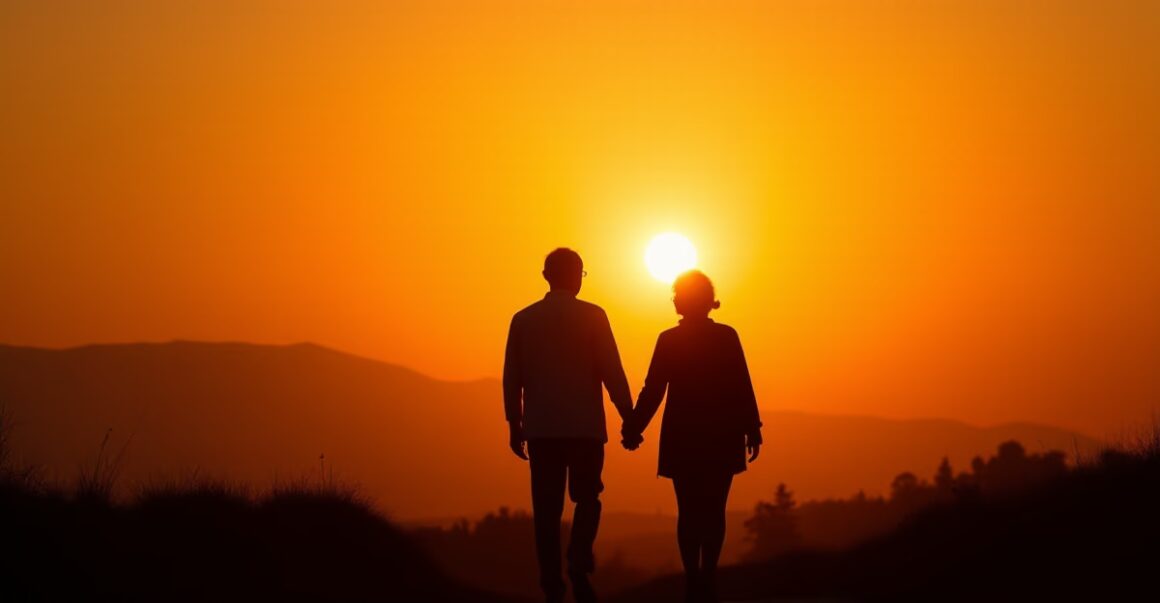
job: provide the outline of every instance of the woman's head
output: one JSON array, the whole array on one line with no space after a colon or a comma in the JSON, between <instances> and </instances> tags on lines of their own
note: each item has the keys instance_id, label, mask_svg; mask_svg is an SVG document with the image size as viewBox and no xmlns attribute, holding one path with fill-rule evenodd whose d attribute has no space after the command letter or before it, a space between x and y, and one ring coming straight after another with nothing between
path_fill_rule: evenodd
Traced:
<instances>
[{"instance_id":1,"label":"woman's head","mask_svg":"<svg viewBox=\"0 0 1160 603\"><path fill-rule=\"evenodd\" d=\"M677 313L687 317L706 316L712 310L720 307L720 302L715 299L714 287L710 279L703 273L697 270L690 270L679 275L673 285L674 296L673 301Z\"/></svg>"}]
</instances>

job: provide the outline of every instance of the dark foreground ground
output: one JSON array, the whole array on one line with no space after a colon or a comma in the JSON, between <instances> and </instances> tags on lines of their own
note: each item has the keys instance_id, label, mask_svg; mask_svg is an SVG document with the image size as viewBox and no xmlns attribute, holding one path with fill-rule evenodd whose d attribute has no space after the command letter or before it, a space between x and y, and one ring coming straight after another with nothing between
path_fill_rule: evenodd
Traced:
<instances>
[{"instance_id":1,"label":"dark foreground ground","mask_svg":"<svg viewBox=\"0 0 1160 603\"><path fill-rule=\"evenodd\" d=\"M93 470L68 492L46 486L26 471L0 470L0 601L369 601L497 603L516 600L466 586L449 577L411 535L396 527L353 492L330 484L298 484L255 496L236 486L204 480L146 488L127 501L110 502L109 481ZM892 533L842 553L793 552L768 562L722 568L719 581L722 598L729 601L1098 601L1154 599L1160 570L1160 446L1155 438L1131 452L1112 452L1043 484L1004 496L964 495L910 517ZM668 576L607 597L613 603L644 603L681 601L681 576Z\"/></svg>"},{"instance_id":2,"label":"dark foreground ground","mask_svg":"<svg viewBox=\"0 0 1160 603\"><path fill-rule=\"evenodd\" d=\"M1160 568L1160 449L1154 440L1131 453L1111 452L1040 487L1009 496L985 499L968 497L928 510L909 519L894 532L844 553L793 553L766 563L722 568L720 579L721 598L731 601L1092 601L1155 600ZM614 596L617 603L679 601L682 579L673 575Z\"/></svg>"},{"instance_id":3,"label":"dark foreground ground","mask_svg":"<svg viewBox=\"0 0 1160 603\"><path fill-rule=\"evenodd\" d=\"M60 494L23 487L9 480L0 490L0 601L414 601L501 603L510 600L455 584L403 533L349 493L331 488L291 487L256 499L224 486L208 484L146 492L130 504L110 504L102 498Z\"/></svg>"}]
</instances>

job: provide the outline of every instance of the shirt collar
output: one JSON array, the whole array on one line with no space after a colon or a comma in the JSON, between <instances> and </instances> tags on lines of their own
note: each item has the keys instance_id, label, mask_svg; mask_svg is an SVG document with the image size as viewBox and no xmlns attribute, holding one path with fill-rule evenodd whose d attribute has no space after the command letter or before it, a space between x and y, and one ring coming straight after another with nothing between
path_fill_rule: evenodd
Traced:
<instances>
[{"instance_id":1,"label":"shirt collar","mask_svg":"<svg viewBox=\"0 0 1160 603\"><path fill-rule=\"evenodd\" d=\"M560 289L558 290L550 290L545 294L544 299L570 299L576 297L576 293Z\"/></svg>"}]
</instances>

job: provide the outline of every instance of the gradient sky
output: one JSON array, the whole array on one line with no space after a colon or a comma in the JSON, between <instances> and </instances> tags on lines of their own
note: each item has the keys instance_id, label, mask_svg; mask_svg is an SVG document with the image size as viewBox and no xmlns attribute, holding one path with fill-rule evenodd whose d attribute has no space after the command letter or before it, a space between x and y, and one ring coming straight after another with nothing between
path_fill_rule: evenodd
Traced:
<instances>
[{"instance_id":1,"label":"gradient sky","mask_svg":"<svg viewBox=\"0 0 1160 603\"><path fill-rule=\"evenodd\" d=\"M1149 417L1160 405L1160 7L1153 1L763 2L54 2L6 0L0 11L0 343L50 346L179 338L273 343L309 340L453 379L498 376L508 318L543 293L539 262L554 245L571 245L585 256L589 273L582 296L608 309L634 389L639 387L657 332L675 322L666 287L648 277L641 255L651 235L673 229L693 240L724 304L716 317L740 330L763 406L816 412L961 419L977 423L1036 419L1102 436Z\"/></svg>"}]
</instances>

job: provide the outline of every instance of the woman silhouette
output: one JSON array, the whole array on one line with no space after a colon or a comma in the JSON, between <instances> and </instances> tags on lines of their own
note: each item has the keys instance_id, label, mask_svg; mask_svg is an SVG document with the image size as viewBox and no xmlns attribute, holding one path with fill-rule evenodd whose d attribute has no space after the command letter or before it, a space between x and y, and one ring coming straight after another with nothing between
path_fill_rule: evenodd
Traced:
<instances>
[{"instance_id":1,"label":"woman silhouette","mask_svg":"<svg viewBox=\"0 0 1160 603\"><path fill-rule=\"evenodd\" d=\"M686 600L692 602L716 601L715 574L725 535L725 507L733 475L745 470L747 450L749 463L756 460L761 446L760 421L754 392L737 331L708 317L710 311L719 307L710 278L698 271L688 271L679 276L673 286L675 311L683 317L677 326L660 333L645 382L629 424L625 425L625 446L634 450L642 440L641 434L657 411L668 388L668 402L662 418L657 475L672 478L678 506L677 538L686 577Z\"/></svg>"}]
</instances>

